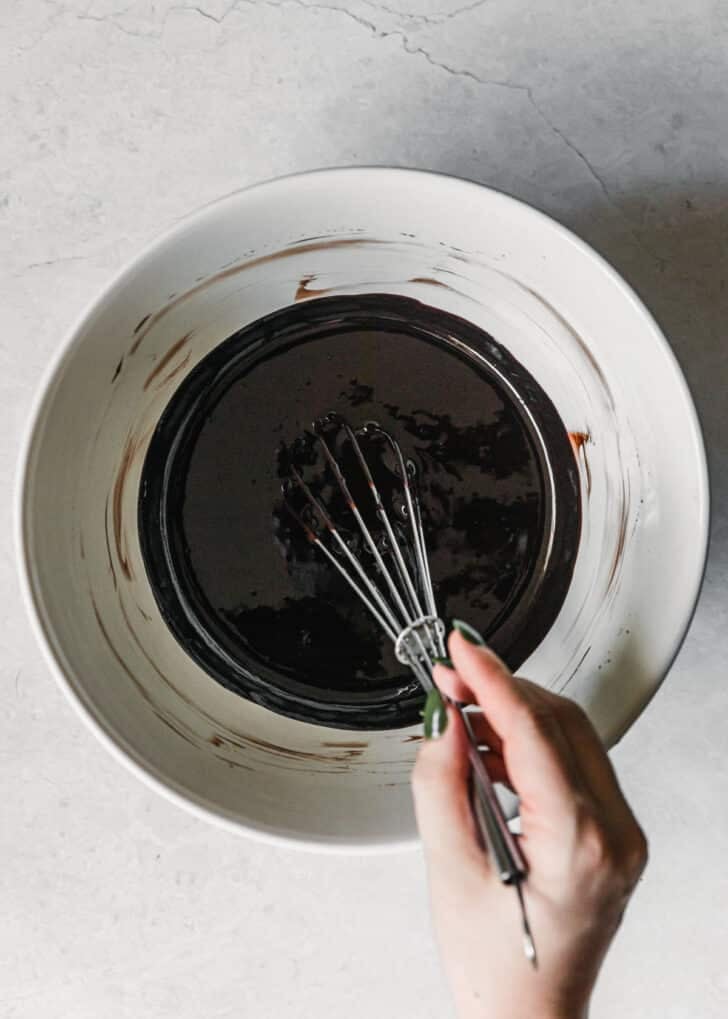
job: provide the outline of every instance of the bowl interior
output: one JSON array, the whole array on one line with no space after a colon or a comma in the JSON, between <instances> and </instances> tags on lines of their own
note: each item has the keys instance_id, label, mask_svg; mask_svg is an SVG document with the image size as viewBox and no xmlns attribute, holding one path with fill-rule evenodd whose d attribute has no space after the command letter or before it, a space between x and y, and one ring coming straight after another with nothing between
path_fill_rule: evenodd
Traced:
<instances>
[{"instance_id":1,"label":"bowl interior","mask_svg":"<svg viewBox=\"0 0 728 1019\"><path fill-rule=\"evenodd\" d=\"M21 540L31 605L63 681L101 733L152 781L206 814L265 835L333 846L393 846L415 837L408 782L420 727L355 733L304 723L271 712L223 689L183 652L159 615L141 557L137 524L137 496L141 469L152 433L174 390L202 358L244 324L301 299L380 292L411 296L475 322L502 343L543 385L570 433L581 476L583 525L573 582L557 621L520 671L553 690L565 691L583 704L606 742L616 741L643 708L667 670L689 620L702 574L707 528L707 488L700 432L684 381L658 329L632 292L591 250L544 216L504 195L461 181L405 170L341 170L284 179L231 196L184 221L127 269L84 316L50 376L36 415L27 454L22 500Z\"/></svg>"}]
</instances>

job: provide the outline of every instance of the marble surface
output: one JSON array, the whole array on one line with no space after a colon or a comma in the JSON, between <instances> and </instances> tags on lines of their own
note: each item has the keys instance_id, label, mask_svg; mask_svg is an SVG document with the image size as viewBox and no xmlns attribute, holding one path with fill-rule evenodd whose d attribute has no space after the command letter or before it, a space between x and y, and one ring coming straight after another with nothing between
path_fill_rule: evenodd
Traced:
<instances>
[{"instance_id":1,"label":"marble surface","mask_svg":"<svg viewBox=\"0 0 728 1019\"><path fill-rule=\"evenodd\" d=\"M349 1016L444 1016L450 1011L428 928L422 862L417 852L382 859L322 857L260 846L208 827L160 799L109 758L70 710L42 662L20 605L12 541L12 499L18 442L41 371L83 306L127 259L188 210L252 181L324 164L385 163L433 168L481 180L525 198L576 230L611 260L640 291L666 330L690 381L703 419L711 465L715 507L711 556L704 591L689 637L661 692L613 754L623 783L651 838L651 862L598 984L593 1017L717 1019L728 1011L728 870L728 812L726 642L728 539L727 356L728 129L725 118L728 5L718 0L670 3L491 0L352 0L338 4L295 0L200 0L199 4L118 0L6 0L0 7L0 302L4 327L0 336L0 664L3 695L0 728L0 1015L9 1019L95 1019Z\"/></svg>"}]
</instances>

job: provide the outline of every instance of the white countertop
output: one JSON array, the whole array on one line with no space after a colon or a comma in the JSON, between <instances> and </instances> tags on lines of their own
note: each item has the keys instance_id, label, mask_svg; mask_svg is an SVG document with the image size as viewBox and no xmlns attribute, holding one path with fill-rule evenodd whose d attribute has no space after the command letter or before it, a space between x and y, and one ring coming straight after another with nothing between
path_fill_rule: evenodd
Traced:
<instances>
[{"instance_id":1,"label":"white countertop","mask_svg":"<svg viewBox=\"0 0 728 1019\"><path fill-rule=\"evenodd\" d=\"M78 720L51 679L25 621L15 573L11 500L18 443L41 371L86 302L154 235L197 206L250 182L301 169L335 164L384 163L432 168L481 180L530 201L575 229L618 267L656 313L683 365L701 411L711 463L715 511L711 560L701 603L682 653L656 699L613 754L622 781L651 839L651 862L599 981L594 1019L718 1019L728 1013L728 686L726 679L728 524L727 382L728 258L727 5L718 1L630 3L405 0L310 3L299 0L203 0L198 5L134 0L6 1L0 9L0 266L0 479L0 600L3 701L0 740L0 1015L5 1019L206 1019L334 1016L441 1017L450 1013L428 926L422 862L418 853L375 858L324 857L270 848L218 831L162 800L113 761Z\"/></svg>"}]
</instances>

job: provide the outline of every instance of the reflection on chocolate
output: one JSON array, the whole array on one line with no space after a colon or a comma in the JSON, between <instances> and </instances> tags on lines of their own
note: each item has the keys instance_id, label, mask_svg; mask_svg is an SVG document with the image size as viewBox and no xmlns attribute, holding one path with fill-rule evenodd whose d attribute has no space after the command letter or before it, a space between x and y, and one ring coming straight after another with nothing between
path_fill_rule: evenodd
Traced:
<instances>
[{"instance_id":1,"label":"reflection on chocolate","mask_svg":"<svg viewBox=\"0 0 728 1019\"><path fill-rule=\"evenodd\" d=\"M401 296L321 297L286 308L243 329L211 352L180 385L158 425L145 462L140 493L139 516L143 556L160 609L182 645L214 677L230 689L293 717L351 728L380 728L410 724L418 719L422 694L355 596L282 508L280 486L286 468L280 451L296 444L297 455L314 460L317 450L306 434L314 419L332 410L342 413L355 426L374 419L397 436L405 452L417 462L429 554L440 615L467 618L515 669L534 650L556 617L569 584L579 536L580 511L577 469L569 438L552 404L533 378L491 336L458 318ZM327 491L337 513L335 492Z\"/></svg>"}]
</instances>

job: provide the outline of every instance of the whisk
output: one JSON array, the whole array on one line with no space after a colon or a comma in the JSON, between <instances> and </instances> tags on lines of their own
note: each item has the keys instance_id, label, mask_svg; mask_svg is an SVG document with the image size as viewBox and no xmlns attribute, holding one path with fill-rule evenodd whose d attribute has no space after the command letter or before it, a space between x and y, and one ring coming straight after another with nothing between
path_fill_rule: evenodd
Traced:
<instances>
[{"instance_id":1,"label":"whisk","mask_svg":"<svg viewBox=\"0 0 728 1019\"><path fill-rule=\"evenodd\" d=\"M331 413L313 423L313 437L328 466L336 497L326 505L322 486L304 479L305 466L289 453L287 460L289 475L283 483L284 504L310 541L352 589L394 645L395 657L412 671L429 698L437 698L432 669L437 658L445 658L445 624L438 615L427 552L417 482L418 469L413 459L406 459L397 440L377 423L368 422L356 430L340 415ZM521 915L525 956L536 967L536 951L527 916L522 887L528 873L520 848L509 828L482 758L466 705L452 701L462 720L468 740L473 812L479 837L502 883L516 888ZM393 505L388 509L361 443L372 449L379 444L388 456L401 489L402 501L395 516ZM346 475L330 434L343 434L359 476ZM343 499L342 511L351 516L346 528L333 519L333 504ZM362 490L363 499L357 502L351 489Z\"/></svg>"}]
</instances>

